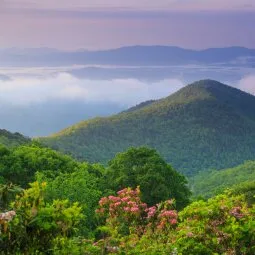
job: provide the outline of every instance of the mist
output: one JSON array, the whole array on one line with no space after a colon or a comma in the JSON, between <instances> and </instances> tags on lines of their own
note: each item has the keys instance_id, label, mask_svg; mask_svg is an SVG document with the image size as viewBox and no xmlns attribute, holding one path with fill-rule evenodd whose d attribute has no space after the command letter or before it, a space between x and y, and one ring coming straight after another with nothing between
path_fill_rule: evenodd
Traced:
<instances>
[{"instance_id":1,"label":"mist","mask_svg":"<svg viewBox=\"0 0 255 255\"><path fill-rule=\"evenodd\" d=\"M48 101L56 101L60 100L73 101L79 101L87 103L113 103L125 106L131 106L140 102L152 99L159 99L176 91L185 85L180 80L176 79L163 80L153 83L147 83L133 79L96 80L79 79L67 73L60 73L52 77L42 78L16 78L9 80L4 80L0 81L0 99L2 103L16 105L28 105L36 103L44 103Z\"/></svg>"},{"instance_id":2,"label":"mist","mask_svg":"<svg viewBox=\"0 0 255 255\"><path fill-rule=\"evenodd\" d=\"M13 132L20 132L28 136L45 136L63 129L80 121L95 117L107 116L118 113L138 103L152 99L158 99L169 95L183 87L184 83L177 79L167 79L156 82L144 82L133 78L125 79L99 80L81 79L75 77L67 73L60 73L39 77L27 76L20 77L15 76L0 80L0 128L9 130Z\"/></svg>"},{"instance_id":3,"label":"mist","mask_svg":"<svg viewBox=\"0 0 255 255\"><path fill-rule=\"evenodd\" d=\"M95 117L103 117L118 113L144 101L163 98L177 91L191 82L201 79L210 77L210 74L226 75L220 81L238 88L251 94L255 94L255 75L251 73L245 75L239 74L234 81L226 81L230 74L225 70L219 73L206 70L199 73L194 70L184 69L186 77L179 78L174 71L169 76L165 76L165 70L161 78L144 80L134 77L128 72L131 77L115 78L112 72L112 78L86 78L86 74L81 78L69 72L70 68L66 68L66 71L57 68L35 69L30 69L11 69L2 70L2 74L0 77L0 129L5 129L15 132L19 132L28 136L45 136L59 131L78 122Z\"/></svg>"},{"instance_id":4,"label":"mist","mask_svg":"<svg viewBox=\"0 0 255 255\"><path fill-rule=\"evenodd\" d=\"M242 90L251 94L255 95L255 74L251 75L249 75L240 80L238 84L237 85L238 88Z\"/></svg>"}]
</instances>

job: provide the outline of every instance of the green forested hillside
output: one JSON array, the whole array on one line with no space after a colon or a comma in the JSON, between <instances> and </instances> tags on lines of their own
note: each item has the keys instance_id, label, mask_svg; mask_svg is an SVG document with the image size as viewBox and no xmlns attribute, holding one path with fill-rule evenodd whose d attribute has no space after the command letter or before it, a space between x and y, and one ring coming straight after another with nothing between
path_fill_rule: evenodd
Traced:
<instances>
[{"instance_id":1,"label":"green forested hillside","mask_svg":"<svg viewBox=\"0 0 255 255\"><path fill-rule=\"evenodd\" d=\"M240 185L248 187L253 183L255 189L255 161L248 161L243 164L233 168L217 171L205 172L201 173L194 177L194 178L191 182L195 195L201 195L205 197L210 197L214 195L218 194L222 192L227 188L240 188Z\"/></svg>"},{"instance_id":2,"label":"green forested hillside","mask_svg":"<svg viewBox=\"0 0 255 255\"><path fill-rule=\"evenodd\" d=\"M26 137L25 137L19 133L12 133L6 130L2 129L0 129L0 144L2 144L8 147L14 147L23 144L29 143L30 141L30 139Z\"/></svg>"},{"instance_id":3,"label":"green forested hillside","mask_svg":"<svg viewBox=\"0 0 255 255\"><path fill-rule=\"evenodd\" d=\"M99 164L90 164L86 162L78 162L70 157L47 148L41 147L37 144L30 144L9 149L2 145L0 147L0 254L99 254L100 247L90 250L86 250L86 245L92 244L94 237L101 238L100 231L96 228L105 222L96 215L100 197L107 195L115 195L118 187L126 188L127 182L131 186L140 187L146 201L141 206L145 206L148 199L153 203L159 203L163 200L176 199L176 207L180 209L189 204L190 191L186 184L186 179L165 162L156 151L148 148L131 148L126 153L120 154L105 168ZM116 186L110 185L112 176L108 174L119 165L120 169L114 173L114 177L120 181ZM147 186L157 179L157 187L153 191ZM132 176L126 173L131 167L134 176ZM62 248L70 242L71 247ZM133 184L133 177L138 176ZM70 249L64 253L65 248ZM122 171L124 167L127 171ZM96 253L92 251L96 249Z\"/></svg>"},{"instance_id":4,"label":"green forested hillside","mask_svg":"<svg viewBox=\"0 0 255 255\"><path fill-rule=\"evenodd\" d=\"M211 169L221 169L235 166L255 158L255 97L239 90L212 80L203 80L187 86L176 93L164 99L152 102L108 118L98 118L82 122L50 137L39 139L43 144L69 154L80 160L85 159L92 162L100 162L105 163L117 153L125 150L129 147L146 145L158 150L163 157L177 169L189 176L194 175L200 171Z\"/></svg>"},{"instance_id":5,"label":"green forested hillside","mask_svg":"<svg viewBox=\"0 0 255 255\"><path fill-rule=\"evenodd\" d=\"M1 145L0 150L0 255L24 254L31 255L37 254L60 255L64 254L81 255L119 254L136 255L176 254L191 255L238 254L255 255L255 204L254 195L255 187L254 183L245 186L241 185L230 191L226 191L207 200L196 200L191 203L189 199L190 193L186 185L186 180L164 161L156 151L149 148L131 148L127 151L119 154L109 162L108 167L77 162L71 158L49 149L34 145L8 149Z\"/></svg>"}]
</instances>

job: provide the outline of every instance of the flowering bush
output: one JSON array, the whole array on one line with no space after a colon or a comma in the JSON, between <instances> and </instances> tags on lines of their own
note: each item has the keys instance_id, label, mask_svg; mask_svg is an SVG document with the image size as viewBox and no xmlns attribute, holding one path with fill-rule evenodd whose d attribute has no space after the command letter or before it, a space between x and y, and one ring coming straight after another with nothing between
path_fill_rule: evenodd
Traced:
<instances>
[{"instance_id":1,"label":"flowering bush","mask_svg":"<svg viewBox=\"0 0 255 255\"><path fill-rule=\"evenodd\" d=\"M113 250L117 253L119 249L125 250L135 246L138 243L139 239L146 235L148 239L152 234L157 234L161 235L164 232L170 231L170 229L174 229L177 224L178 215L177 211L173 210L174 204L174 200L169 200L151 207L141 201L141 193L139 187L135 189L127 188L117 192L117 196L113 196L103 197L99 202L99 207L96 212L105 219L106 226L108 227L110 234L106 239L108 251Z\"/></svg>"},{"instance_id":2,"label":"flowering bush","mask_svg":"<svg viewBox=\"0 0 255 255\"><path fill-rule=\"evenodd\" d=\"M60 237L71 237L75 231L75 228L82 217L81 208L77 203L70 204L68 200L56 200L50 204L45 202L44 197L44 191L46 187L46 183L41 183L36 182L31 184L31 188L27 189L21 194L16 196L16 200L10 205L14 210L0 214L0 224L5 228L0 234L0 247L4 254L45 254L47 249L51 249L54 239Z\"/></svg>"},{"instance_id":3,"label":"flowering bush","mask_svg":"<svg viewBox=\"0 0 255 255\"><path fill-rule=\"evenodd\" d=\"M147 222L148 220L147 231L148 231L152 230L153 232L158 231L167 231L176 226L178 221L178 214L176 210L173 210L174 205L175 201L173 200L168 200L166 201L158 204L154 206L150 207L146 210L147 212Z\"/></svg>"},{"instance_id":4,"label":"flowering bush","mask_svg":"<svg viewBox=\"0 0 255 255\"><path fill-rule=\"evenodd\" d=\"M229 194L224 194L208 200L207 202L203 201L194 202L183 210L180 214L181 223L179 225L176 232L176 240L175 244L180 252L183 254L224 254L228 255L237 254L255 254L255 215L253 209L248 207L243 196L229 196Z\"/></svg>"},{"instance_id":5,"label":"flowering bush","mask_svg":"<svg viewBox=\"0 0 255 255\"><path fill-rule=\"evenodd\" d=\"M103 197L99 202L99 208L96 212L101 216L105 217L107 225L111 227L112 229L117 230L118 234L125 235L131 234L133 230L134 231L141 234L144 230L144 226L146 221L147 204L142 202L140 198L141 193L139 187L134 190L130 188L122 189L124 190L119 191L117 196L113 196Z\"/></svg>"},{"instance_id":6,"label":"flowering bush","mask_svg":"<svg viewBox=\"0 0 255 255\"><path fill-rule=\"evenodd\" d=\"M16 212L14 211L7 211L9 212L1 213L0 216L0 224L2 224L2 223L11 221L16 214Z\"/></svg>"},{"instance_id":7,"label":"flowering bush","mask_svg":"<svg viewBox=\"0 0 255 255\"><path fill-rule=\"evenodd\" d=\"M205 201L195 201L179 213L175 209L175 200L168 200L150 207L141 200L141 193L139 187L135 189L126 188L118 192L116 196L103 197L99 202L97 213L105 224L99 227L96 242L74 235L76 227L82 217L81 210L77 203L71 204L66 200L57 200L47 204L44 199L44 191L47 183L32 183L30 189L24 191L11 205L13 210L0 213L0 254L46 254L58 255L62 254L87 255L112 254L136 255L143 254L156 255L160 254L167 255L212 255L216 254L233 255L255 255L255 205L249 206L245 200L244 196L235 196L226 193Z\"/></svg>"},{"instance_id":8,"label":"flowering bush","mask_svg":"<svg viewBox=\"0 0 255 255\"><path fill-rule=\"evenodd\" d=\"M178 214L174 207L174 200L169 200L150 207L141 201L139 187L135 190L128 188L118 192L118 196L111 196L102 198L99 203L98 214L106 219L105 223L109 231L105 239L99 241L97 244L104 248L104 254L151 254L175 254L190 255L219 254L232 255L236 254L245 255L255 255L255 206L252 208L248 207L244 197L225 194L218 196L207 201L198 201L194 202ZM124 223L126 232L122 232Z\"/></svg>"},{"instance_id":9,"label":"flowering bush","mask_svg":"<svg viewBox=\"0 0 255 255\"><path fill-rule=\"evenodd\" d=\"M8 223L16 216L16 212L14 211L8 211L4 213L0 213L0 237L3 231L3 233L6 233L8 228Z\"/></svg>"}]
</instances>

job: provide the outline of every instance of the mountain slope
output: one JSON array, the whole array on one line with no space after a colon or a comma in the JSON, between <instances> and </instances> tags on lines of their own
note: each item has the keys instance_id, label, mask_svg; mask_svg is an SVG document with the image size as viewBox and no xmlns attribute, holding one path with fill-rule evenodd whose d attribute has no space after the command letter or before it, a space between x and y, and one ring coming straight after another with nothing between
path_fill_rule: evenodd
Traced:
<instances>
[{"instance_id":1,"label":"mountain slope","mask_svg":"<svg viewBox=\"0 0 255 255\"><path fill-rule=\"evenodd\" d=\"M20 145L28 143L31 141L30 139L24 136L19 133L12 133L6 130L2 129L0 129L0 144L4 145L10 148L10 147L14 147Z\"/></svg>"},{"instance_id":2,"label":"mountain slope","mask_svg":"<svg viewBox=\"0 0 255 255\"><path fill-rule=\"evenodd\" d=\"M210 197L223 192L226 188L230 188L236 186L234 185L239 185L247 183L247 184L252 182L255 183L255 161L248 161L243 164L236 167L217 171L206 172L198 174L192 181L193 190L195 195L201 195L205 197Z\"/></svg>"},{"instance_id":3,"label":"mountain slope","mask_svg":"<svg viewBox=\"0 0 255 255\"><path fill-rule=\"evenodd\" d=\"M243 163L243 161L255 158L255 97L251 95L236 89L211 80L204 80L190 85L168 97L133 109L108 118L98 118L83 122L62 131L50 137L40 139L41 143L70 154L79 159L84 159L97 162L105 162L112 158L118 152L123 151L131 146L148 145L158 150L170 164L187 175L194 175L200 170L228 168Z\"/></svg>"}]
</instances>

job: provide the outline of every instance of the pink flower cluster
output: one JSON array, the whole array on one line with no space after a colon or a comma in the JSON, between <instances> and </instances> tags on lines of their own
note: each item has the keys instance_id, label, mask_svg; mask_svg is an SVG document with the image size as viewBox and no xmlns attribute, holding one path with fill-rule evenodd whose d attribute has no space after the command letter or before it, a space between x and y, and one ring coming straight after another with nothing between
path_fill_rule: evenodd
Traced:
<instances>
[{"instance_id":1,"label":"pink flower cluster","mask_svg":"<svg viewBox=\"0 0 255 255\"><path fill-rule=\"evenodd\" d=\"M117 196L113 196L103 197L99 202L99 209L96 210L97 213L107 217L108 224L114 224L115 226L121 223L121 224L125 222L129 225L136 226L136 228L139 233L150 229L154 231L157 229L163 230L169 227L172 227L176 225L178 216L177 212L173 208L174 200L168 200L166 201L151 207L148 207L147 204L142 202L140 198L141 195L139 187L133 191L131 188L126 188L118 192ZM139 227L143 230L138 231Z\"/></svg>"},{"instance_id":2,"label":"pink flower cluster","mask_svg":"<svg viewBox=\"0 0 255 255\"><path fill-rule=\"evenodd\" d=\"M154 206L147 209L147 219L150 219L154 217L157 211L157 208L158 207Z\"/></svg>"},{"instance_id":3,"label":"pink flower cluster","mask_svg":"<svg viewBox=\"0 0 255 255\"><path fill-rule=\"evenodd\" d=\"M109 213L111 217L118 217L122 215L124 213L127 219L132 216L139 216L143 211L147 209L147 204L143 203L142 202L140 198L140 191L139 187L134 190L130 188L126 188L118 192L118 196L113 196L103 197L99 202L100 207L96 212L100 214L107 212Z\"/></svg>"},{"instance_id":4,"label":"pink flower cluster","mask_svg":"<svg viewBox=\"0 0 255 255\"><path fill-rule=\"evenodd\" d=\"M178 216L176 211L174 210L170 210L175 202L172 200L168 200L164 202L155 206L153 206L147 209L147 219L150 220L154 219L160 222L167 222L173 225L177 224L177 218Z\"/></svg>"},{"instance_id":5,"label":"pink flower cluster","mask_svg":"<svg viewBox=\"0 0 255 255\"><path fill-rule=\"evenodd\" d=\"M178 216L177 212L174 210L163 210L159 215L158 217L160 221L160 224L159 222L158 228L161 229L165 228L166 226L170 224L172 226L177 224L177 220Z\"/></svg>"},{"instance_id":6,"label":"pink flower cluster","mask_svg":"<svg viewBox=\"0 0 255 255\"><path fill-rule=\"evenodd\" d=\"M149 207L146 211L147 213L147 221L149 221L148 227L149 226L151 226L158 229L163 229L167 227L168 226L172 226L176 225L178 221L177 222L178 216L177 211L173 210L174 200L168 200L166 201L161 203L156 205L156 206Z\"/></svg>"},{"instance_id":7,"label":"pink flower cluster","mask_svg":"<svg viewBox=\"0 0 255 255\"><path fill-rule=\"evenodd\" d=\"M3 221L8 222L12 220L16 215L16 212L14 211L7 211L9 212L1 213L0 216L0 222Z\"/></svg>"}]
</instances>

